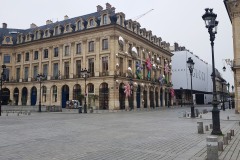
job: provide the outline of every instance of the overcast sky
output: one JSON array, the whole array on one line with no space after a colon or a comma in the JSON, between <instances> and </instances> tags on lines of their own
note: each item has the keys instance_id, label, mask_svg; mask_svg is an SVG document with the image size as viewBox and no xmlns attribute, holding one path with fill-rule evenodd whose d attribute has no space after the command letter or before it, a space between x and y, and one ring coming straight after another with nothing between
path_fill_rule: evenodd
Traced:
<instances>
[{"instance_id":1,"label":"overcast sky","mask_svg":"<svg viewBox=\"0 0 240 160\"><path fill-rule=\"evenodd\" d=\"M223 0L144 0L109 0L107 1L101 0L43 0L39 1L31 0L0 0L0 23L4 22L8 24L8 28L17 28L24 29L29 28L31 23L34 23L39 26L45 25L46 20L61 21L66 14L71 18L94 12L96 12L96 6L101 4L105 10L105 3L109 3L116 8L116 12L121 12L125 13L127 19L133 19L143 14L152 9L155 9L137 20L141 25L142 28L146 28L148 30L152 30L153 35L156 35L172 45L174 42L178 42L182 46L184 46L205 61L212 64L211 53L211 48L209 39L209 35L202 19L202 16L205 8L213 8L213 10L217 15L217 20L219 21L218 30L215 41L215 60L216 68L221 72L223 77L232 85L233 83L233 75L228 65L226 73L222 71L223 63L223 59L233 59L232 30L230 21L224 5Z\"/></svg>"}]
</instances>

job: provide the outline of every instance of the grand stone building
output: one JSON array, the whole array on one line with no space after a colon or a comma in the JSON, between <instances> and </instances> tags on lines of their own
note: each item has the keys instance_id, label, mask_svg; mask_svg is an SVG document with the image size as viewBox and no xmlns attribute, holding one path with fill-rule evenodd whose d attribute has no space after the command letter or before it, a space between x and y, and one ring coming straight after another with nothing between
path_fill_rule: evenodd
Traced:
<instances>
[{"instance_id":1,"label":"grand stone building","mask_svg":"<svg viewBox=\"0 0 240 160\"><path fill-rule=\"evenodd\" d=\"M69 18L65 16L63 21L52 22L51 20L47 20L46 25L40 26L31 24L29 29L12 29L8 28L5 22L0 30L0 61L6 65L3 88L3 103L6 104L10 102L14 105L38 105L41 94L42 105L52 105L66 107L66 101L74 99L83 103L83 95L87 96L87 102L88 106L98 109L128 109L145 108L165 106L166 102L171 102L171 96L169 96L169 91L171 87L171 71L167 69L171 67L170 63L172 54L169 49L170 44L164 41L159 37L152 35L152 32L142 28L138 22L130 20L125 20L125 14L121 12L115 14L115 9L107 2L105 10L102 6L97 6L97 12L73 18ZM90 75L86 80L86 94L84 94L85 88L85 81L81 74L81 70L85 68L90 71ZM37 74L43 74L44 78L42 84L42 91L40 94L40 85L37 78ZM162 82L162 77L164 77L165 83Z\"/></svg>"},{"instance_id":2,"label":"grand stone building","mask_svg":"<svg viewBox=\"0 0 240 160\"><path fill-rule=\"evenodd\" d=\"M235 109L236 113L239 113L240 111L240 103L239 98L240 100L240 93L239 95L240 89L239 87L240 83L240 43L240 0L224 0L224 3L226 7L230 20L232 24L233 40L234 59L232 65L232 69L234 73L234 77L235 95Z\"/></svg>"}]
</instances>

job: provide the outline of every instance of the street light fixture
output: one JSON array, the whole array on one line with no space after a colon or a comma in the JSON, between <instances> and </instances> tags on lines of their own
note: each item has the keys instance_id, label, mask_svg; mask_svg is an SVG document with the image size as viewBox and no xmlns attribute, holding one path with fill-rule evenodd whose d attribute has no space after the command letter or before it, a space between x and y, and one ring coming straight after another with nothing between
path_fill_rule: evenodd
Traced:
<instances>
[{"instance_id":1,"label":"street light fixture","mask_svg":"<svg viewBox=\"0 0 240 160\"><path fill-rule=\"evenodd\" d=\"M44 76L45 75L39 74L37 76L37 80L38 80L40 84L40 88L39 101L39 111L37 112L41 112L41 90L42 86L41 86Z\"/></svg>"},{"instance_id":2,"label":"street light fixture","mask_svg":"<svg viewBox=\"0 0 240 160\"><path fill-rule=\"evenodd\" d=\"M213 92L213 99L212 104L213 106L212 113L213 129L211 134L214 135L222 135L222 132L220 128L220 121L218 105L219 103L217 100L216 88L215 75L215 68L214 51L214 46L215 34L217 34L217 31L218 21L216 21L217 14L213 13L213 9L206 8L205 10L205 14L202 17L203 20L205 21L206 27L210 36L211 45L212 53L212 70Z\"/></svg>"},{"instance_id":3,"label":"street light fixture","mask_svg":"<svg viewBox=\"0 0 240 160\"><path fill-rule=\"evenodd\" d=\"M194 67L194 63L195 64L191 58L192 57L189 57L187 62L191 77L191 102L192 100L191 105L191 118L195 118L194 107L193 98L192 83L192 75Z\"/></svg>"},{"instance_id":4,"label":"street light fixture","mask_svg":"<svg viewBox=\"0 0 240 160\"><path fill-rule=\"evenodd\" d=\"M86 90L86 80L89 76L90 75L90 71L88 71L85 67L84 71L82 68L81 72L83 79L84 77L85 83L85 89L84 102L84 113L87 113L87 109L86 98L87 95Z\"/></svg>"},{"instance_id":5,"label":"street light fixture","mask_svg":"<svg viewBox=\"0 0 240 160\"><path fill-rule=\"evenodd\" d=\"M222 107L223 111L225 111L225 107L224 98L224 94L223 89L225 82L225 80L222 80Z\"/></svg>"},{"instance_id":6,"label":"street light fixture","mask_svg":"<svg viewBox=\"0 0 240 160\"><path fill-rule=\"evenodd\" d=\"M227 88L228 86L228 92L229 98L228 102L229 100L229 109L231 109L230 96L230 94L229 89L230 85L228 81Z\"/></svg>"},{"instance_id":7,"label":"street light fixture","mask_svg":"<svg viewBox=\"0 0 240 160\"><path fill-rule=\"evenodd\" d=\"M4 72L6 68L6 65L2 65L2 71L0 81L1 81L0 84L0 115L1 117L2 109L1 111L2 99L2 92L3 94L2 89L3 82L5 79L5 73Z\"/></svg>"}]
</instances>

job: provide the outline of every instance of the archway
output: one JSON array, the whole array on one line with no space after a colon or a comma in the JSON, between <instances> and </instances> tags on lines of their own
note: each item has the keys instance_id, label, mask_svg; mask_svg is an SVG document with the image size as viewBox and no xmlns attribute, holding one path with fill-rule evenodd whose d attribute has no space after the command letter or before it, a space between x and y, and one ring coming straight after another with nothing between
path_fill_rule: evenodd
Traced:
<instances>
[{"instance_id":1,"label":"archway","mask_svg":"<svg viewBox=\"0 0 240 160\"><path fill-rule=\"evenodd\" d=\"M155 108L154 103L154 93L153 89L154 91L153 87L150 87L149 90L149 96L150 104L150 108Z\"/></svg>"},{"instance_id":2,"label":"archway","mask_svg":"<svg viewBox=\"0 0 240 160\"><path fill-rule=\"evenodd\" d=\"M160 104L162 108L163 106L163 89L161 87L160 92Z\"/></svg>"},{"instance_id":3,"label":"archway","mask_svg":"<svg viewBox=\"0 0 240 160\"><path fill-rule=\"evenodd\" d=\"M62 108L65 108L66 106L66 101L70 100L69 99L69 86L68 85L64 85L62 88Z\"/></svg>"},{"instance_id":4,"label":"archway","mask_svg":"<svg viewBox=\"0 0 240 160\"><path fill-rule=\"evenodd\" d=\"M2 88L2 105L7 105L9 103L10 97L10 90L7 88Z\"/></svg>"},{"instance_id":5,"label":"archway","mask_svg":"<svg viewBox=\"0 0 240 160\"><path fill-rule=\"evenodd\" d=\"M25 86L22 90L22 95L21 102L22 100L22 105L27 105L27 101L28 91L26 87Z\"/></svg>"},{"instance_id":6,"label":"archway","mask_svg":"<svg viewBox=\"0 0 240 160\"><path fill-rule=\"evenodd\" d=\"M82 90L81 92L81 86L79 84L75 84L73 88L73 100L78 100L79 101L81 106L82 106L82 101L83 97L82 99L83 95L82 97L81 94Z\"/></svg>"},{"instance_id":7,"label":"archway","mask_svg":"<svg viewBox=\"0 0 240 160\"><path fill-rule=\"evenodd\" d=\"M124 91L124 83L120 83L119 88L119 99L120 109L123 110L125 109L125 96L126 98Z\"/></svg>"},{"instance_id":8,"label":"archway","mask_svg":"<svg viewBox=\"0 0 240 160\"><path fill-rule=\"evenodd\" d=\"M158 88L155 88L155 99L156 107L159 107L159 99Z\"/></svg>"},{"instance_id":9,"label":"archway","mask_svg":"<svg viewBox=\"0 0 240 160\"><path fill-rule=\"evenodd\" d=\"M100 85L99 94L99 107L100 109L104 109L108 110L109 108L109 90L108 85L107 83L103 83Z\"/></svg>"},{"instance_id":10,"label":"archway","mask_svg":"<svg viewBox=\"0 0 240 160\"><path fill-rule=\"evenodd\" d=\"M147 108L147 99L148 101L147 94L147 90L144 89L143 94L144 104L144 108Z\"/></svg>"},{"instance_id":11,"label":"archway","mask_svg":"<svg viewBox=\"0 0 240 160\"><path fill-rule=\"evenodd\" d=\"M31 88L31 104L32 106L36 105L37 95L37 88L35 86Z\"/></svg>"},{"instance_id":12,"label":"archway","mask_svg":"<svg viewBox=\"0 0 240 160\"><path fill-rule=\"evenodd\" d=\"M136 95L137 108L140 108L141 98L140 99L141 95L141 89L140 85L138 85Z\"/></svg>"},{"instance_id":13,"label":"archway","mask_svg":"<svg viewBox=\"0 0 240 160\"><path fill-rule=\"evenodd\" d=\"M13 93L14 103L16 105L18 105L19 97L19 89L17 88L15 88Z\"/></svg>"}]
</instances>

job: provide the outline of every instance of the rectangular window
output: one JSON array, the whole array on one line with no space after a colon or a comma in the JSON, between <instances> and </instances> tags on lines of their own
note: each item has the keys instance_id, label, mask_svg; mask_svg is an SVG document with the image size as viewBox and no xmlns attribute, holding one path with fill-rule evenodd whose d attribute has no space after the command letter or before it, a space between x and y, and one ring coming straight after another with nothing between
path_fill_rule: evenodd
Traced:
<instances>
[{"instance_id":1,"label":"rectangular window","mask_svg":"<svg viewBox=\"0 0 240 160\"><path fill-rule=\"evenodd\" d=\"M69 46L65 46L65 56L69 56Z\"/></svg>"},{"instance_id":2,"label":"rectangular window","mask_svg":"<svg viewBox=\"0 0 240 160\"><path fill-rule=\"evenodd\" d=\"M2 76L2 79L5 81L9 81L9 76L10 72L9 68L5 68L7 69L4 69L4 76Z\"/></svg>"},{"instance_id":3,"label":"rectangular window","mask_svg":"<svg viewBox=\"0 0 240 160\"><path fill-rule=\"evenodd\" d=\"M89 44L89 52L94 52L94 41L90 41Z\"/></svg>"},{"instance_id":4,"label":"rectangular window","mask_svg":"<svg viewBox=\"0 0 240 160\"><path fill-rule=\"evenodd\" d=\"M88 61L88 67L90 72L90 76L93 77L94 75L94 58L90 58Z\"/></svg>"},{"instance_id":5,"label":"rectangular window","mask_svg":"<svg viewBox=\"0 0 240 160\"><path fill-rule=\"evenodd\" d=\"M103 18L103 24L107 24L107 15L104 15Z\"/></svg>"},{"instance_id":6,"label":"rectangular window","mask_svg":"<svg viewBox=\"0 0 240 160\"><path fill-rule=\"evenodd\" d=\"M107 72L108 70L108 57L102 57L102 72Z\"/></svg>"},{"instance_id":7,"label":"rectangular window","mask_svg":"<svg viewBox=\"0 0 240 160\"><path fill-rule=\"evenodd\" d=\"M44 64L43 67L43 74L46 78L48 74L48 64Z\"/></svg>"},{"instance_id":8,"label":"rectangular window","mask_svg":"<svg viewBox=\"0 0 240 160\"><path fill-rule=\"evenodd\" d=\"M54 57L58 57L58 47L57 47L55 48L54 49Z\"/></svg>"},{"instance_id":9,"label":"rectangular window","mask_svg":"<svg viewBox=\"0 0 240 160\"><path fill-rule=\"evenodd\" d=\"M77 60L76 63L76 74L78 78L81 77L81 60Z\"/></svg>"},{"instance_id":10,"label":"rectangular window","mask_svg":"<svg viewBox=\"0 0 240 160\"><path fill-rule=\"evenodd\" d=\"M11 59L10 55L6 54L4 56L4 63L10 63L10 57Z\"/></svg>"},{"instance_id":11,"label":"rectangular window","mask_svg":"<svg viewBox=\"0 0 240 160\"><path fill-rule=\"evenodd\" d=\"M19 81L20 77L20 68L16 68L16 80Z\"/></svg>"},{"instance_id":12,"label":"rectangular window","mask_svg":"<svg viewBox=\"0 0 240 160\"><path fill-rule=\"evenodd\" d=\"M48 49L45 49L44 52L44 58L48 58Z\"/></svg>"},{"instance_id":13,"label":"rectangular window","mask_svg":"<svg viewBox=\"0 0 240 160\"><path fill-rule=\"evenodd\" d=\"M34 60L37 60L38 58L38 51L35 51L34 54Z\"/></svg>"},{"instance_id":14,"label":"rectangular window","mask_svg":"<svg viewBox=\"0 0 240 160\"><path fill-rule=\"evenodd\" d=\"M81 43L80 43L76 45L76 54L81 54Z\"/></svg>"},{"instance_id":15,"label":"rectangular window","mask_svg":"<svg viewBox=\"0 0 240 160\"><path fill-rule=\"evenodd\" d=\"M65 62L64 65L64 77L68 79L69 77L69 62Z\"/></svg>"},{"instance_id":16,"label":"rectangular window","mask_svg":"<svg viewBox=\"0 0 240 160\"><path fill-rule=\"evenodd\" d=\"M34 66L33 71L33 78L36 79L38 74L38 66Z\"/></svg>"},{"instance_id":17,"label":"rectangular window","mask_svg":"<svg viewBox=\"0 0 240 160\"><path fill-rule=\"evenodd\" d=\"M107 50L108 48L108 39L103 39L102 42L102 50Z\"/></svg>"},{"instance_id":18,"label":"rectangular window","mask_svg":"<svg viewBox=\"0 0 240 160\"><path fill-rule=\"evenodd\" d=\"M29 52L28 52L25 54L26 58L25 56L25 61L29 61Z\"/></svg>"},{"instance_id":19,"label":"rectangular window","mask_svg":"<svg viewBox=\"0 0 240 160\"><path fill-rule=\"evenodd\" d=\"M21 62L21 54L17 54L17 62Z\"/></svg>"},{"instance_id":20,"label":"rectangular window","mask_svg":"<svg viewBox=\"0 0 240 160\"><path fill-rule=\"evenodd\" d=\"M53 75L55 79L58 79L58 63L54 63L53 68Z\"/></svg>"},{"instance_id":21,"label":"rectangular window","mask_svg":"<svg viewBox=\"0 0 240 160\"><path fill-rule=\"evenodd\" d=\"M29 72L29 67L25 67L24 72L24 78L27 82L28 78Z\"/></svg>"}]
</instances>

